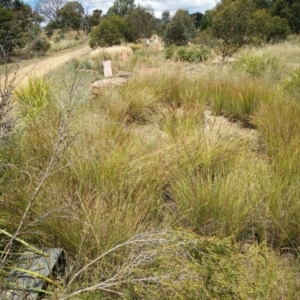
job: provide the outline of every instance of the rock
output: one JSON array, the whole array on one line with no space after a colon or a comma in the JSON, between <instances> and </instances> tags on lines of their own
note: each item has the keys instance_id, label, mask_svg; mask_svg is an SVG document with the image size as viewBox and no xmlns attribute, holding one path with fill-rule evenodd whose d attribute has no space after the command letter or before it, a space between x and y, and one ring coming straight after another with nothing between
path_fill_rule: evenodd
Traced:
<instances>
[{"instance_id":1,"label":"rock","mask_svg":"<svg viewBox=\"0 0 300 300\"><path fill-rule=\"evenodd\" d=\"M43 250L44 254L38 254L28 251L23 254L19 259L16 265L12 267L12 269L4 280L5 285L3 290L0 291L0 299L15 300L25 300L23 299L34 300L39 299L39 295L45 286L47 277L52 276L61 268L61 272L63 273L64 263L65 265L64 250L61 248L48 248Z\"/></svg>"},{"instance_id":2,"label":"rock","mask_svg":"<svg viewBox=\"0 0 300 300\"><path fill-rule=\"evenodd\" d=\"M91 91L93 94L97 95L101 93L104 89L107 89L113 87L121 86L127 82L127 79L123 77L118 77L114 78L105 79L97 81L96 81L92 84Z\"/></svg>"},{"instance_id":3,"label":"rock","mask_svg":"<svg viewBox=\"0 0 300 300\"><path fill-rule=\"evenodd\" d=\"M121 77L125 77L126 78L130 77L131 73L129 72L121 72L123 73L119 73L118 76Z\"/></svg>"}]
</instances>

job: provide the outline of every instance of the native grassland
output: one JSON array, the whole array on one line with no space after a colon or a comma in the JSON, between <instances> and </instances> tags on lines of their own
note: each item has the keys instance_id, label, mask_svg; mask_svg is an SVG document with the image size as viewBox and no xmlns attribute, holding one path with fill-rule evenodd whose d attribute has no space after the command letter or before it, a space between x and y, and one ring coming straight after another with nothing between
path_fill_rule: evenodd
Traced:
<instances>
[{"instance_id":1,"label":"native grassland","mask_svg":"<svg viewBox=\"0 0 300 300\"><path fill-rule=\"evenodd\" d=\"M19 113L15 132L8 140L0 145L0 226L10 233L33 245L65 248L67 265L64 276L54 279L55 285L48 285L49 299L292 299L300 299L299 255L300 247L300 104L299 100L300 72L300 44L289 42L236 53L234 62L227 63L217 62L209 54L206 61L191 64L178 60L166 60L163 52L141 47L130 53L128 61L124 61L121 54L104 52L74 60L43 78L31 78L27 86L20 87L15 93ZM120 71L131 71L131 76L124 86L103 90L97 97L90 93L91 82L102 77L101 60L112 58L114 75ZM5 255L10 238L2 233L0 241L2 260L0 277L4 277L9 261ZM19 249L16 241L9 250Z\"/></svg>"}]
</instances>

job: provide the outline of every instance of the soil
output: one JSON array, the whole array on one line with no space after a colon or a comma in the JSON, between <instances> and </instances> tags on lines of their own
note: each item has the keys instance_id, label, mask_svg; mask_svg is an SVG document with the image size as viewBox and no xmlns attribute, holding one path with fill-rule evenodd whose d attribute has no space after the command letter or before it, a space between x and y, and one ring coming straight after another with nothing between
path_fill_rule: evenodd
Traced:
<instances>
[{"instance_id":1,"label":"soil","mask_svg":"<svg viewBox=\"0 0 300 300\"><path fill-rule=\"evenodd\" d=\"M27 61L23 63L27 66L22 66L22 62L20 63L20 67L17 72L15 83L17 86L21 84L25 84L30 75L42 76L48 73L49 71L54 69L65 63L69 60L88 53L92 50L88 45L83 45L78 49L61 53L53 54L55 55L44 59L27 64L29 62Z\"/></svg>"}]
</instances>

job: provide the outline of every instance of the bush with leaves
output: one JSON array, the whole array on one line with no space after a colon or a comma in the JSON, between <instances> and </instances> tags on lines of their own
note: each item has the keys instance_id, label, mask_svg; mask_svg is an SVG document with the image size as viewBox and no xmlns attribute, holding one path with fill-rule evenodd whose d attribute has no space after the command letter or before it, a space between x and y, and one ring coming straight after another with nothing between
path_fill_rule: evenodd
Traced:
<instances>
[{"instance_id":1,"label":"bush with leaves","mask_svg":"<svg viewBox=\"0 0 300 300\"><path fill-rule=\"evenodd\" d=\"M235 51L245 45L258 44L271 40L285 39L288 32L288 28L286 20L278 18L279 17L274 18L264 10L258 10L252 0L242 0L238 1L229 0L219 2L215 8L207 12L206 15L208 22L208 28L213 36L217 39L219 44L218 48L224 60L226 56L231 56Z\"/></svg>"},{"instance_id":2,"label":"bush with leaves","mask_svg":"<svg viewBox=\"0 0 300 300\"><path fill-rule=\"evenodd\" d=\"M23 1L16 1L9 0L5 1L0 1L0 58L4 59L11 55L15 49L25 48L35 37L31 35L32 31L36 31L36 27L39 27L39 22L41 22L41 17L34 13L29 5L23 3Z\"/></svg>"},{"instance_id":3,"label":"bush with leaves","mask_svg":"<svg viewBox=\"0 0 300 300\"><path fill-rule=\"evenodd\" d=\"M40 37L38 38L36 38L30 45L30 52L37 55L41 56L43 55L50 49L51 45L46 39L47 38Z\"/></svg>"},{"instance_id":4,"label":"bush with leaves","mask_svg":"<svg viewBox=\"0 0 300 300\"><path fill-rule=\"evenodd\" d=\"M45 33L48 38L50 39L54 33L55 29L58 29L58 24L54 21L49 21L47 25L44 28Z\"/></svg>"},{"instance_id":5,"label":"bush with leaves","mask_svg":"<svg viewBox=\"0 0 300 300\"><path fill-rule=\"evenodd\" d=\"M83 28L84 20L84 9L81 3L80 3L76 1L70 1L72 2L67 2L62 8L57 11L57 16L59 19L60 26L64 28L71 28L75 30L79 33L80 28L81 29L85 29Z\"/></svg>"},{"instance_id":6,"label":"bush with leaves","mask_svg":"<svg viewBox=\"0 0 300 300\"><path fill-rule=\"evenodd\" d=\"M208 48L204 47L195 46L191 47L186 47L184 46L178 47L174 45L170 45L172 46L166 48L165 51L165 57L168 59L172 59L176 61L186 61L195 63L207 60L210 54L210 50Z\"/></svg>"},{"instance_id":7,"label":"bush with leaves","mask_svg":"<svg viewBox=\"0 0 300 300\"><path fill-rule=\"evenodd\" d=\"M190 40L196 35L196 28L193 20L190 16L188 12L188 11L179 9L169 23L166 26L166 28L163 35L163 40L164 42L167 46L172 44L179 45L187 45Z\"/></svg>"},{"instance_id":8,"label":"bush with leaves","mask_svg":"<svg viewBox=\"0 0 300 300\"><path fill-rule=\"evenodd\" d=\"M121 42L127 27L128 27L126 20L119 16L115 15L112 15L106 19L103 19L99 24L99 25L94 28L91 33L90 36L89 44L91 48L99 46L110 46L117 45L121 44Z\"/></svg>"}]
</instances>

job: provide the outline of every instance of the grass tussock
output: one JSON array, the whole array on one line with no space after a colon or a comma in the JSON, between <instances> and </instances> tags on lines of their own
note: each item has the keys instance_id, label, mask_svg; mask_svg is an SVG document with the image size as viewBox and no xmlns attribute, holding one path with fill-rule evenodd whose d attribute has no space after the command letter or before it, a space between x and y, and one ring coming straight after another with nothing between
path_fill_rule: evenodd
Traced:
<instances>
[{"instance_id":1,"label":"grass tussock","mask_svg":"<svg viewBox=\"0 0 300 300\"><path fill-rule=\"evenodd\" d=\"M250 124L252 114L259 109L260 106L264 103L269 103L278 97L275 90L257 79L241 78L234 78L218 79L213 81L207 80L201 83L202 87L202 96L210 104L214 113L218 115L224 115L235 121L240 121L246 124Z\"/></svg>"},{"instance_id":2,"label":"grass tussock","mask_svg":"<svg viewBox=\"0 0 300 300\"><path fill-rule=\"evenodd\" d=\"M14 91L14 95L16 96L18 103L20 107L20 112L23 119L28 120L32 119L49 104L49 101L51 101L52 96L50 83L45 79L41 78L33 77L29 77L27 86L22 86L18 89Z\"/></svg>"},{"instance_id":3,"label":"grass tussock","mask_svg":"<svg viewBox=\"0 0 300 300\"><path fill-rule=\"evenodd\" d=\"M245 53L239 55L234 62L234 66L243 72L251 76L261 78L270 82L278 81L282 77L281 66L281 61L277 57L273 56L269 53L264 53L260 55L257 55L249 53Z\"/></svg>"},{"instance_id":4,"label":"grass tussock","mask_svg":"<svg viewBox=\"0 0 300 300\"><path fill-rule=\"evenodd\" d=\"M141 48L135 50L126 62L119 56L111 56L118 68L129 68L133 73L126 84L115 89L107 89L96 97L86 93L94 74L79 72L81 66L91 62L92 70L99 56L72 61L62 70L52 74L51 81L35 78L16 92L21 110L20 124L26 121L7 142L0 145L0 192L1 196L0 225L16 233L25 242L36 246L63 247L67 254L66 278L54 278L60 287L49 287L50 298L69 299L252 299L297 299L300 285L298 260L300 243L299 208L299 106L296 98L290 94L295 92L297 75L291 75L291 84L277 80L270 86L264 78L272 67L272 56L250 57L241 61L239 71L236 67L203 65L197 74L187 72L186 62L166 62L160 52ZM16 242L9 248L9 237L0 235L0 249L18 250ZM9 264L0 260L0 278L4 277ZM281 71L282 61L275 66ZM241 68L248 74L241 76ZM243 128L241 124L252 128Z\"/></svg>"},{"instance_id":5,"label":"grass tussock","mask_svg":"<svg viewBox=\"0 0 300 300\"><path fill-rule=\"evenodd\" d=\"M300 97L300 68L297 68L289 73L286 77L282 85L283 90L287 98L292 99L296 99L294 100L299 101Z\"/></svg>"}]
</instances>

